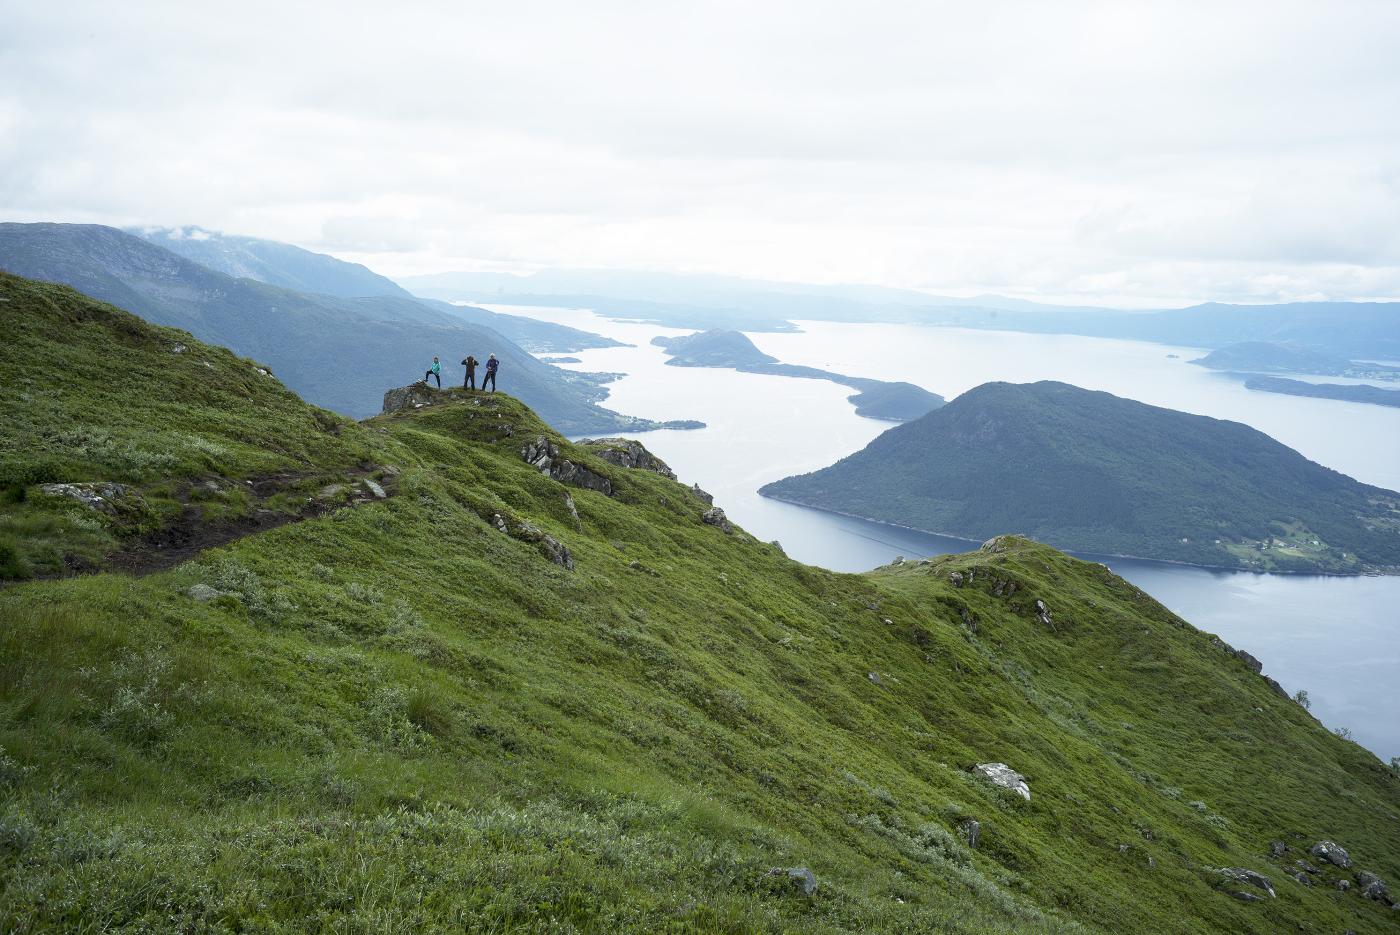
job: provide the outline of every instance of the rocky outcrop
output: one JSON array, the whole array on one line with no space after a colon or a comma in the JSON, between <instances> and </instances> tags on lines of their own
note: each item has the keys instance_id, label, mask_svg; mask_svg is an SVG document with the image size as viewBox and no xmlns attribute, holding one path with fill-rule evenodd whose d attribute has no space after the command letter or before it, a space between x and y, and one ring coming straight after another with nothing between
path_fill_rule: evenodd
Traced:
<instances>
[{"instance_id":1,"label":"rocky outcrop","mask_svg":"<svg viewBox=\"0 0 1400 935\"><path fill-rule=\"evenodd\" d=\"M980 839L980 824L976 819L970 818L966 818L959 824L959 828L962 832L970 849L977 849Z\"/></svg>"},{"instance_id":2,"label":"rocky outcrop","mask_svg":"<svg viewBox=\"0 0 1400 935\"><path fill-rule=\"evenodd\" d=\"M383 396L382 413L387 414L404 410L420 409L442 401L446 398L441 391L429 388L425 383L417 383L406 386L390 389Z\"/></svg>"},{"instance_id":3,"label":"rocky outcrop","mask_svg":"<svg viewBox=\"0 0 1400 935\"><path fill-rule=\"evenodd\" d=\"M1391 904L1386 884L1376 875L1368 871L1359 871L1354 874L1361 897L1374 900L1387 904Z\"/></svg>"},{"instance_id":4,"label":"rocky outcrop","mask_svg":"<svg viewBox=\"0 0 1400 935\"><path fill-rule=\"evenodd\" d=\"M1235 648L1218 637L1212 637L1211 644L1222 651L1239 659L1255 674L1262 674L1262 663L1250 653Z\"/></svg>"},{"instance_id":5,"label":"rocky outcrop","mask_svg":"<svg viewBox=\"0 0 1400 935\"><path fill-rule=\"evenodd\" d=\"M598 458L625 468L651 471L673 480L677 477L666 463L647 450L641 443L630 439L616 438L583 439L576 443L587 448Z\"/></svg>"},{"instance_id":6,"label":"rocky outcrop","mask_svg":"<svg viewBox=\"0 0 1400 935\"><path fill-rule=\"evenodd\" d=\"M541 554L555 564L570 571L574 571L575 563L570 551L556 538L523 519L514 519L509 522L499 513L494 513L489 521L497 530L518 540L536 544Z\"/></svg>"},{"instance_id":7,"label":"rocky outcrop","mask_svg":"<svg viewBox=\"0 0 1400 935\"><path fill-rule=\"evenodd\" d=\"M1346 850L1334 842L1325 840L1316 843L1309 849L1309 853L1318 860L1327 862L1344 869L1352 867L1352 861Z\"/></svg>"},{"instance_id":8,"label":"rocky outcrop","mask_svg":"<svg viewBox=\"0 0 1400 935\"><path fill-rule=\"evenodd\" d=\"M613 486L609 479L581 465L575 463L563 456L559 447L542 434L521 448L521 458L544 474L561 483L571 486L598 491L608 496L613 494Z\"/></svg>"},{"instance_id":9,"label":"rocky outcrop","mask_svg":"<svg viewBox=\"0 0 1400 935\"><path fill-rule=\"evenodd\" d=\"M724 510L718 507L712 507L703 513L701 517L703 522L716 527L727 533L732 532L732 526L727 519Z\"/></svg>"},{"instance_id":10,"label":"rocky outcrop","mask_svg":"<svg viewBox=\"0 0 1400 935\"><path fill-rule=\"evenodd\" d=\"M698 484L693 484L690 491L699 499L708 505L713 505L714 500L713 496L699 487Z\"/></svg>"},{"instance_id":11,"label":"rocky outcrop","mask_svg":"<svg viewBox=\"0 0 1400 935\"><path fill-rule=\"evenodd\" d=\"M1023 776L1003 763L982 763L974 766L972 772L998 786L1012 791L1029 801L1031 796L1028 784Z\"/></svg>"},{"instance_id":12,"label":"rocky outcrop","mask_svg":"<svg viewBox=\"0 0 1400 935\"><path fill-rule=\"evenodd\" d=\"M1227 867L1213 870L1223 877L1227 894L1243 901L1259 901L1262 897L1241 888L1237 888L1234 884L1241 884L1255 888L1264 892L1271 898L1276 898L1276 893L1269 879L1258 872L1245 868Z\"/></svg>"},{"instance_id":13,"label":"rocky outcrop","mask_svg":"<svg viewBox=\"0 0 1400 935\"><path fill-rule=\"evenodd\" d=\"M39 490L43 495L73 499L89 508L112 516L135 503L131 501L140 499L140 495L125 485L112 482L85 482L83 483L52 483L39 485Z\"/></svg>"},{"instance_id":14,"label":"rocky outcrop","mask_svg":"<svg viewBox=\"0 0 1400 935\"><path fill-rule=\"evenodd\" d=\"M1044 625L1053 628L1052 616L1047 604L1043 600L1037 599L1034 604L1037 619Z\"/></svg>"}]
</instances>

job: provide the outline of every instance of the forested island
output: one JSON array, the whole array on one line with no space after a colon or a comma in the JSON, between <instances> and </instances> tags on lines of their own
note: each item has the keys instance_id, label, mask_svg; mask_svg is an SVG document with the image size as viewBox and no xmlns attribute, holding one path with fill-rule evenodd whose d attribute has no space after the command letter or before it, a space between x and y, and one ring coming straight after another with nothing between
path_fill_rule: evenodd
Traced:
<instances>
[{"instance_id":1,"label":"forested island","mask_svg":"<svg viewBox=\"0 0 1400 935\"><path fill-rule=\"evenodd\" d=\"M1028 384L989 383L969 391L936 412L885 432L862 450L820 471L773 482L759 492L777 499L949 535L980 538L997 529L1014 529L1056 546L1086 552L1269 571L1351 573L1400 571L1400 494L1361 483L1318 464L1246 425L1164 409L1056 382Z\"/></svg>"}]
</instances>

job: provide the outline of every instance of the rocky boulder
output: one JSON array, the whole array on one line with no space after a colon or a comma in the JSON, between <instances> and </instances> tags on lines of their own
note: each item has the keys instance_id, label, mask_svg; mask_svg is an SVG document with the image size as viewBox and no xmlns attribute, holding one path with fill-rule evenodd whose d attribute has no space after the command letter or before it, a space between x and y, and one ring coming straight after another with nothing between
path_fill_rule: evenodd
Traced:
<instances>
[{"instance_id":1,"label":"rocky boulder","mask_svg":"<svg viewBox=\"0 0 1400 935\"><path fill-rule=\"evenodd\" d=\"M433 389L421 382L402 387L391 389L384 394L381 413L387 414L404 410L420 409L442 401L443 397L442 391Z\"/></svg>"},{"instance_id":2,"label":"rocky boulder","mask_svg":"<svg viewBox=\"0 0 1400 935\"><path fill-rule=\"evenodd\" d=\"M647 450L641 443L630 439L616 438L583 439L576 444L587 447L598 458L625 468L651 471L673 480L677 477L666 463Z\"/></svg>"},{"instance_id":3,"label":"rocky boulder","mask_svg":"<svg viewBox=\"0 0 1400 935\"><path fill-rule=\"evenodd\" d=\"M1276 898L1276 893L1269 879L1258 872L1246 868L1227 867L1214 870L1223 877L1228 894L1236 898L1246 901L1258 901L1261 897L1247 891L1236 888L1229 884L1243 884L1263 891L1271 898Z\"/></svg>"},{"instance_id":4,"label":"rocky boulder","mask_svg":"<svg viewBox=\"0 0 1400 935\"><path fill-rule=\"evenodd\" d=\"M501 532L518 540L536 544L540 553L555 564L570 571L575 570L575 563L570 550L554 537L535 526L527 520L518 519L508 522L499 512L491 516L491 525Z\"/></svg>"},{"instance_id":5,"label":"rocky boulder","mask_svg":"<svg viewBox=\"0 0 1400 935\"><path fill-rule=\"evenodd\" d=\"M727 519L724 510L718 507L712 507L703 513L701 517L703 522L716 527L727 533L732 532L732 526Z\"/></svg>"},{"instance_id":6,"label":"rocky boulder","mask_svg":"<svg viewBox=\"0 0 1400 935\"><path fill-rule=\"evenodd\" d=\"M1362 897L1378 901L1383 903L1390 904L1390 900L1386 884L1376 875L1368 871L1358 871L1354 875Z\"/></svg>"},{"instance_id":7,"label":"rocky boulder","mask_svg":"<svg viewBox=\"0 0 1400 935\"><path fill-rule=\"evenodd\" d=\"M39 485L39 490L43 495L72 499L93 510L111 515L118 513L128 500L140 497L126 485L110 482L84 482L82 483L52 483Z\"/></svg>"},{"instance_id":8,"label":"rocky boulder","mask_svg":"<svg viewBox=\"0 0 1400 935\"><path fill-rule=\"evenodd\" d=\"M1335 842L1324 840L1316 843L1309 849L1309 853L1319 860L1328 862L1342 869L1351 867L1352 861L1347 851Z\"/></svg>"},{"instance_id":9,"label":"rocky boulder","mask_svg":"<svg viewBox=\"0 0 1400 935\"><path fill-rule=\"evenodd\" d=\"M982 763L973 767L973 773L1000 787L1008 789L1023 797L1028 802L1031 798L1030 790L1024 776L1015 771L1003 763Z\"/></svg>"},{"instance_id":10,"label":"rocky boulder","mask_svg":"<svg viewBox=\"0 0 1400 935\"><path fill-rule=\"evenodd\" d=\"M693 484L690 491L699 499L708 505L713 505L714 500L713 496L699 487L698 484Z\"/></svg>"},{"instance_id":11,"label":"rocky boulder","mask_svg":"<svg viewBox=\"0 0 1400 935\"><path fill-rule=\"evenodd\" d=\"M564 457L559 447L542 434L521 448L522 459L544 474L561 483L571 486L598 491L608 496L612 496L613 488L609 479Z\"/></svg>"}]
</instances>

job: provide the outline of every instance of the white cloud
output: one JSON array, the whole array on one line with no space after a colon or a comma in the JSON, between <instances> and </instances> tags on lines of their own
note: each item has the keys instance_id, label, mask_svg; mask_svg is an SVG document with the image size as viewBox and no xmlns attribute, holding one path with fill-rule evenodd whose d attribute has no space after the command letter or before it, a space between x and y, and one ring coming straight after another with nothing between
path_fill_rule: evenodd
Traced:
<instances>
[{"instance_id":1,"label":"white cloud","mask_svg":"<svg viewBox=\"0 0 1400 935\"><path fill-rule=\"evenodd\" d=\"M700 270L818 281L850 281L1144 304L1211 299L1400 297L1400 126L1399 5L1387 2L846 4L769 3L270 4L7 4L0 46L0 211L9 218L205 226L282 239L354 258L387 272L578 265Z\"/></svg>"}]
</instances>

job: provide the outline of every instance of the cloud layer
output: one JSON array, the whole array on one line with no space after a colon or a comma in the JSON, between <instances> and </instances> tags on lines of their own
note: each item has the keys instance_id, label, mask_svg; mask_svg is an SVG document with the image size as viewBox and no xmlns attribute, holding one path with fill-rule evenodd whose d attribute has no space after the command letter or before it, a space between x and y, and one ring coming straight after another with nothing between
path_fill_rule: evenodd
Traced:
<instances>
[{"instance_id":1,"label":"cloud layer","mask_svg":"<svg viewBox=\"0 0 1400 935\"><path fill-rule=\"evenodd\" d=\"M970 294L984 291L1142 305L1196 301L1400 297L1400 64L1400 5L1391 2L858 4L809 2L414 4L0 3L0 211L9 219L201 225L324 249L393 274L457 268L527 269L555 265L695 270L812 281L862 281Z\"/></svg>"}]
</instances>

